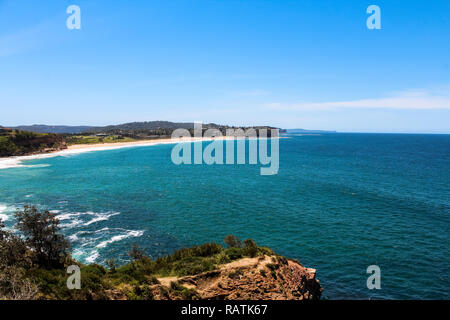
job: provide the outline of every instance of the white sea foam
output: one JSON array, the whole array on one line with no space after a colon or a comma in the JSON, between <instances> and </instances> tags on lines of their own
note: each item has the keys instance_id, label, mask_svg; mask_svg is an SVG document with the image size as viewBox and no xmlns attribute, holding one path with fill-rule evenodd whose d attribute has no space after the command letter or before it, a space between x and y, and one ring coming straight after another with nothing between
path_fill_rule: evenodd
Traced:
<instances>
[{"instance_id":1,"label":"white sea foam","mask_svg":"<svg viewBox=\"0 0 450 320\"><path fill-rule=\"evenodd\" d=\"M84 222L84 226L87 226L100 221L104 221L109 220L109 218L113 216L121 214L118 212L114 212L116 213L104 214L93 214L97 217L85 223Z\"/></svg>"},{"instance_id":2,"label":"white sea foam","mask_svg":"<svg viewBox=\"0 0 450 320\"><path fill-rule=\"evenodd\" d=\"M101 229L93 231L83 230L77 232L67 237L71 241L78 241L82 242L81 246L83 247L93 243L101 238L102 237L91 237L87 238L86 236L93 235L91 234L96 234L106 232L111 230L107 227Z\"/></svg>"},{"instance_id":3,"label":"white sea foam","mask_svg":"<svg viewBox=\"0 0 450 320\"><path fill-rule=\"evenodd\" d=\"M85 253L81 250L76 248L72 251L72 257L77 260L82 260L82 258L84 254Z\"/></svg>"},{"instance_id":4,"label":"white sea foam","mask_svg":"<svg viewBox=\"0 0 450 320\"><path fill-rule=\"evenodd\" d=\"M71 235L67 237L70 241L74 242L79 240L77 232L76 234Z\"/></svg>"},{"instance_id":5,"label":"white sea foam","mask_svg":"<svg viewBox=\"0 0 450 320\"><path fill-rule=\"evenodd\" d=\"M19 167L42 167L49 166L48 164L30 165L25 165L24 162L27 161L43 159L51 158L59 156L68 156L97 151L103 151L119 149L125 148L138 147L150 146L162 144L172 144L179 143L176 141L165 141L163 142L148 142L136 144L121 145L100 147L97 146L89 148L71 149L64 150L51 153L34 155L24 156L11 157L5 158L0 159L0 169L3 169Z\"/></svg>"},{"instance_id":6,"label":"white sea foam","mask_svg":"<svg viewBox=\"0 0 450 320\"><path fill-rule=\"evenodd\" d=\"M77 217L81 215L83 213L66 213L62 214L59 214L57 217L57 219L61 221L62 220L68 220L74 218L72 217Z\"/></svg>"},{"instance_id":7,"label":"white sea foam","mask_svg":"<svg viewBox=\"0 0 450 320\"><path fill-rule=\"evenodd\" d=\"M107 246L109 244L115 242L120 241L127 238L132 237L139 237L143 235L144 231L130 230L128 230L126 234L118 235L113 237L109 240L101 242L101 243L96 246L98 248L103 248Z\"/></svg>"},{"instance_id":8,"label":"white sea foam","mask_svg":"<svg viewBox=\"0 0 450 320\"><path fill-rule=\"evenodd\" d=\"M98 151L103 151L121 149L126 148L145 147L166 144L176 144L181 142L177 140L169 141L155 141L138 143L118 145L98 146L76 149L68 149L60 151L50 153L34 155L22 156L3 158L0 159L0 169L3 169L19 167L35 167L50 166L45 164L35 165L26 165L22 162L34 160L51 158L60 156L64 157L86 153ZM201 140L188 140L182 142L189 143L194 142L198 142ZM202 138L201 142L202 141L210 141L214 138Z\"/></svg>"},{"instance_id":9,"label":"white sea foam","mask_svg":"<svg viewBox=\"0 0 450 320\"><path fill-rule=\"evenodd\" d=\"M38 168L42 168L49 167L52 165L48 164L39 164L35 165L23 165L23 167Z\"/></svg>"},{"instance_id":10,"label":"white sea foam","mask_svg":"<svg viewBox=\"0 0 450 320\"><path fill-rule=\"evenodd\" d=\"M92 224L96 223L100 221L107 221L110 217L121 214L118 212L113 212L99 213L89 211L89 212L64 213L57 215L57 217L60 221L69 220L73 220L69 222L59 225L63 228L72 228L79 225L88 226ZM94 218L86 222L86 221L81 220L81 216L94 216Z\"/></svg>"},{"instance_id":11,"label":"white sea foam","mask_svg":"<svg viewBox=\"0 0 450 320\"><path fill-rule=\"evenodd\" d=\"M88 239L84 239L82 242L81 247L85 248L86 247L95 247L95 243L101 238L90 238Z\"/></svg>"},{"instance_id":12,"label":"white sea foam","mask_svg":"<svg viewBox=\"0 0 450 320\"><path fill-rule=\"evenodd\" d=\"M0 204L0 220L5 221L9 219L9 216L6 214L3 213L8 210L8 207L6 205Z\"/></svg>"},{"instance_id":13,"label":"white sea foam","mask_svg":"<svg viewBox=\"0 0 450 320\"><path fill-rule=\"evenodd\" d=\"M91 251L90 255L85 259L87 263L94 263L96 259L97 259L99 255L98 251L94 250L95 251Z\"/></svg>"},{"instance_id":14,"label":"white sea foam","mask_svg":"<svg viewBox=\"0 0 450 320\"><path fill-rule=\"evenodd\" d=\"M76 232L69 232L67 239L71 242L76 243L73 253L74 258L78 259L87 263L94 263L99 259L100 255L99 250L106 247L111 244L117 242L133 237L141 237L145 232L141 230L129 230L121 228L115 228L105 227L95 230L83 230L84 227L91 226L100 221L106 221L113 216L121 214L118 212L95 212L91 211L83 212L64 212L54 209L49 212L56 214L57 219L60 220L60 227L66 229L79 230ZM5 221L11 218L10 213L12 207L6 204L0 203L0 219Z\"/></svg>"},{"instance_id":15,"label":"white sea foam","mask_svg":"<svg viewBox=\"0 0 450 320\"><path fill-rule=\"evenodd\" d=\"M75 219L67 223L61 224L59 226L64 229L68 229L73 228L75 227L83 224L83 221L78 219Z\"/></svg>"},{"instance_id":16,"label":"white sea foam","mask_svg":"<svg viewBox=\"0 0 450 320\"><path fill-rule=\"evenodd\" d=\"M89 230L81 230L69 236L68 239L73 242L77 242L76 248L73 253L74 258L78 259L87 263L94 263L100 256L99 251L110 244L124 240L131 237L141 237L145 232L141 230L129 230L121 228L111 228L105 227L100 229L91 231Z\"/></svg>"},{"instance_id":17,"label":"white sea foam","mask_svg":"<svg viewBox=\"0 0 450 320\"><path fill-rule=\"evenodd\" d=\"M44 158L48 158L52 155L54 154L46 154L45 153L46 157L42 157L45 155L20 156L16 157L4 158L0 159L0 169L4 169L18 167L46 167L50 166L49 164L29 165L27 165L23 164L23 161L39 159Z\"/></svg>"}]
</instances>

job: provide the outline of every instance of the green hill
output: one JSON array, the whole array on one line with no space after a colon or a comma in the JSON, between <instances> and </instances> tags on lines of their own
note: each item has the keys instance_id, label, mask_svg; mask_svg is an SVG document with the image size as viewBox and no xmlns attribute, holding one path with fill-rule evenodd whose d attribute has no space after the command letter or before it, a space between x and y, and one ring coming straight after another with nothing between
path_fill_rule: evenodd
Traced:
<instances>
[{"instance_id":1,"label":"green hill","mask_svg":"<svg viewBox=\"0 0 450 320\"><path fill-rule=\"evenodd\" d=\"M18 156L55 151L67 148L65 140L61 135L36 133L25 131L16 130L0 127L0 157Z\"/></svg>"}]
</instances>

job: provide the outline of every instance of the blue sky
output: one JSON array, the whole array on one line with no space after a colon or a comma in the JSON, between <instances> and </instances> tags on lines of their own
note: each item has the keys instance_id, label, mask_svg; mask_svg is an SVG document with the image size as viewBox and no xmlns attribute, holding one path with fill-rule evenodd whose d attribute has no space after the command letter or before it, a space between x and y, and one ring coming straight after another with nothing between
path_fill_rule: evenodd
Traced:
<instances>
[{"instance_id":1,"label":"blue sky","mask_svg":"<svg viewBox=\"0 0 450 320\"><path fill-rule=\"evenodd\" d=\"M301 128L367 132L411 132L450 133L450 1L359 1L312 0L308 1L217 1L125 1L81 0L64 1L0 0L0 125L35 124L100 125L149 120L198 121L242 125L273 125L285 128ZM81 30L66 29L66 8L73 3L81 7ZM381 30L368 30L366 8L373 3L381 8Z\"/></svg>"}]
</instances>

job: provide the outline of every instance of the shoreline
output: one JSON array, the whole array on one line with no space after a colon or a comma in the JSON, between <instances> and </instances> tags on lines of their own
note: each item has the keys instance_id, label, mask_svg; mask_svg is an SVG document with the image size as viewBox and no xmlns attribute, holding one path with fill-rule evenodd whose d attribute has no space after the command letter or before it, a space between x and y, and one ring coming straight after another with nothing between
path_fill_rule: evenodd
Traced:
<instances>
[{"instance_id":1,"label":"shoreline","mask_svg":"<svg viewBox=\"0 0 450 320\"><path fill-rule=\"evenodd\" d=\"M0 158L0 170L4 169L22 167L33 167L33 165L27 165L22 162L27 161L50 158L60 156L65 156L98 151L103 151L134 147L142 147L166 144L174 144L182 142L188 143L202 141L225 140L233 140L242 139L239 137L231 137L223 136L221 137L215 137L207 138L203 137L199 138L198 137L180 138L174 139L170 138L158 139L140 140L128 142L105 143L93 144L77 144L68 146L67 149L49 152L29 155Z\"/></svg>"},{"instance_id":2,"label":"shoreline","mask_svg":"<svg viewBox=\"0 0 450 320\"><path fill-rule=\"evenodd\" d=\"M110 148L112 147L119 148L131 146L147 146L161 144L167 144L185 142L209 141L214 140L228 140L232 138L230 137L200 138L193 137L189 138L182 138L174 139L170 138L156 139L140 140L124 142L103 143L91 144L79 144L69 145L67 149L60 151L71 150L93 149Z\"/></svg>"}]
</instances>

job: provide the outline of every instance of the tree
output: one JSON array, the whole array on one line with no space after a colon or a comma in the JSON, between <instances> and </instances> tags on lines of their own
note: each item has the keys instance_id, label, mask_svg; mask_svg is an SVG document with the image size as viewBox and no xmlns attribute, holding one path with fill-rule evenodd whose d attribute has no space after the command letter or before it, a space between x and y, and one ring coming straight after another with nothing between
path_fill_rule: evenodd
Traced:
<instances>
[{"instance_id":1,"label":"tree","mask_svg":"<svg viewBox=\"0 0 450 320\"><path fill-rule=\"evenodd\" d=\"M237 248L241 248L242 247L242 243L240 239L231 234L224 239L225 244L226 243L229 248L233 248L233 247Z\"/></svg>"},{"instance_id":2,"label":"tree","mask_svg":"<svg viewBox=\"0 0 450 320\"><path fill-rule=\"evenodd\" d=\"M32 300L37 298L38 288L34 282L24 276L24 272L23 269L14 267L7 267L0 272L0 300Z\"/></svg>"},{"instance_id":3,"label":"tree","mask_svg":"<svg viewBox=\"0 0 450 320\"><path fill-rule=\"evenodd\" d=\"M110 259L105 260L105 264L108 266L109 270L111 273L115 273L118 266L119 266L118 264L114 258L110 258Z\"/></svg>"},{"instance_id":4,"label":"tree","mask_svg":"<svg viewBox=\"0 0 450 320\"><path fill-rule=\"evenodd\" d=\"M28 258L30 254L30 252L22 238L13 234L12 232L4 230L5 226L0 219L0 269L7 267L13 266L20 267L26 267L30 265L30 262Z\"/></svg>"},{"instance_id":5,"label":"tree","mask_svg":"<svg viewBox=\"0 0 450 320\"><path fill-rule=\"evenodd\" d=\"M25 238L25 242L32 251L32 259L34 263L41 267L49 269L58 268L64 265L64 261L67 256L70 245L63 235L57 233L61 229L58 227L59 221L56 217L56 215L49 212L50 211L39 212L35 207L25 206L23 211L18 211L14 214L17 220L16 228L22 232Z\"/></svg>"},{"instance_id":6,"label":"tree","mask_svg":"<svg viewBox=\"0 0 450 320\"><path fill-rule=\"evenodd\" d=\"M251 257L255 257L258 253L258 247L255 241L254 241L250 239L247 239L244 241L245 249L246 254L250 256Z\"/></svg>"},{"instance_id":7,"label":"tree","mask_svg":"<svg viewBox=\"0 0 450 320\"><path fill-rule=\"evenodd\" d=\"M4 230L5 226L0 218L0 300L16 300L33 299L37 292L37 287L30 281L24 277L24 268L30 267L29 255L30 251L27 247L23 239L7 230Z\"/></svg>"},{"instance_id":8,"label":"tree","mask_svg":"<svg viewBox=\"0 0 450 320\"><path fill-rule=\"evenodd\" d=\"M128 253L128 254L131 258L133 261L137 261L141 260L145 257L146 257L145 251L138 246L138 245L134 243L132 244L132 248Z\"/></svg>"}]
</instances>

